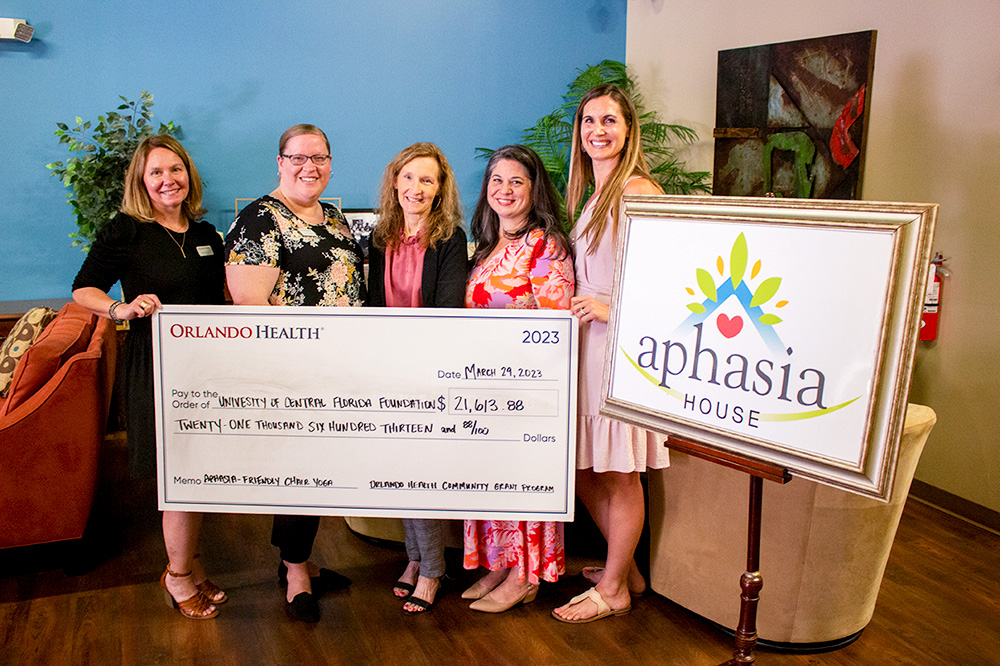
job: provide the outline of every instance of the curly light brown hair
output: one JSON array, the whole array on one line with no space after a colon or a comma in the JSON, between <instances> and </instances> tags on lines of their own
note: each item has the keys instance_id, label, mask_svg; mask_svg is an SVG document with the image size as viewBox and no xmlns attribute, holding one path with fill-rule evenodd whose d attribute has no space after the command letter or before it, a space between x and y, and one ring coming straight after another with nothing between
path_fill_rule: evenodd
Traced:
<instances>
[{"instance_id":1,"label":"curly light brown hair","mask_svg":"<svg viewBox=\"0 0 1000 666\"><path fill-rule=\"evenodd\" d=\"M404 219L395 184L400 172L405 165L417 158L428 157L435 159L439 168L439 190L433 202L431 211L423 235L423 241L427 247L433 247L438 243L451 237L456 227L460 226L462 219L462 210L454 174L442 151L434 143L420 142L409 146L396 155L386 167L380 184L379 195L378 221L371 235L373 244L380 249L394 248L401 241L404 228Z\"/></svg>"}]
</instances>

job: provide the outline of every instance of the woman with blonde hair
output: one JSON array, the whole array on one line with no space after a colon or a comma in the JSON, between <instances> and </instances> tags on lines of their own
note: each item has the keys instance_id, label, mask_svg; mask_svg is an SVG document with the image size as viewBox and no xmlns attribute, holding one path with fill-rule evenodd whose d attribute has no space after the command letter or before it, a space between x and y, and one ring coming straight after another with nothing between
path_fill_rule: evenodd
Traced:
<instances>
[{"instance_id":1,"label":"woman with blonde hair","mask_svg":"<svg viewBox=\"0 0 1000 666\"><path fill-rule=\"evenodd\" d=\"M201 205L202 187L198 172L186 150L175 138L157 135L141 141L128 166L121 212L100 230L73 284L73 298L78 304L105 318L131 322L121 359L124 390L130 469L134 477L152 477L156 472L151 316L165 304L223 304L223 250L221 237L212 225L199 219L206 213ZM227 595L207 578L196 552L203 514L164 510L161 522L169 564L160 579L167 601L191 619L208 619L218 615L217 605L227 601ZM106 293L119 280L127 302L114 299Z\"/></svg>"},{"instance_id":2,"label":"woman with blonde hair","mask_svg":"<svg viewBox=\"0 0 1000 666\"><path fill-rule=\"evenodd\" d=\"M608 542L606 567L583 572L596 585L552 612L557 620L572 623L586 623L631 611L631 596L644 592L646 584L633 559L644 522L645 501L638 473L648 468L660 468L668 466L667 451L652 433L599 415L606 335L615 262L615 245L621 198L624 194L662 194L662 190L652 179L641 146L638 114L631 99L618 87L606 84L593 88L582 97L576 113L566 202L575 246L576 292L570 307L581 323L577 431L577 492ZM595 190L574 222L575 214L591 184Z\"/></svg>"},{"instance_id":3,"label":"woman with blonde hair","mask_svg":"<svg viewBox=\"0 0 1000 666\"><path fill-rule=\"evenodd\" d=\"M401 151L385 168L380 188L379 219L373 232L369 258L369 307L463 307L468 261L466 235L461 226L461 208L455 177L443 153L433 143L416 143ZM445 571L443 521L427 519L404 519L405 544L409 562L404 572L393 588L394 596L404 600L403 611L412 616L432 609Z\"/></svg>"}]
</instances>

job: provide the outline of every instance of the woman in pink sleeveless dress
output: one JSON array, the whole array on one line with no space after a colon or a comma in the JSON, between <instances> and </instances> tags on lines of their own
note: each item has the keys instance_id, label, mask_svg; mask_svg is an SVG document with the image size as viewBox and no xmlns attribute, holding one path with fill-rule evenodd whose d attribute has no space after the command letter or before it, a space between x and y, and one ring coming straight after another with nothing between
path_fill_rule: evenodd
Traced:
<instances>
[{"instance_id":1,"label":"woman in pink sleeveless dress","mask_svg":"<svg viewBox=\"0 0 1000 666\"><path fill-rule=\"evenodd\" d=\"M583 572L596 585L552 612L554 618L568 623L586 623L631 611L631 596L644 592L646 584L633 559L644 522L645 501L638 473L648 468L662 468L668 465L667 450L653 433L599 415L604 354L615 260L615 247L620 201L623 194L662 194L661 188L652 180L641 146L637 112L629 96L614 85L602 85L588 91L581 100L575 118L566 207L572 224L577 285L571 308L581 322L577 441L577 492L609 544L606 567ZM590 185L595 189L574 224L573 216Z\"/></svg>"},{"instance_id":2,"label":"woman in pink sleeveless dress","mask_svg":"<svg viewBox=\"0 0 1000 666\"><path fill-rule=\"evenodd\" d=\"M505 146L494 153L488 164L471 227L477 246L473 261L474 267L466 288L466 308L487 308L568 309L574 290L573 268L569 242L561 227L562 220L557 196L539 157L525 146ZM554 582L565 570L563 523L507 520L465 520L464 567L470 569L485 566L490 572L464 593L463 598L476 600L469 607L475 610L496 613L534 600L540 581Z\"/></svg>"}]
</instances>

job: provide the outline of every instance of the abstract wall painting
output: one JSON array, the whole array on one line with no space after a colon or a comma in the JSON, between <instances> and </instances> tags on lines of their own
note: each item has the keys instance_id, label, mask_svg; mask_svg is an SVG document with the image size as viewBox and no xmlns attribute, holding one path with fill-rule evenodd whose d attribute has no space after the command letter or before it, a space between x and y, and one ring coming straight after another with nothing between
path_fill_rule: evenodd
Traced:
<instances>
[{"instance_id":1,"label":"abstract wall painting","mask_svg":"<svg viewBox=\"0 0 1000 666\"><path fill-rule=\"evenodd\" d=\"M719 51L713 191L716 195L763 196L770 193L784 197L830 199L860 199L876 38L875 30L780 43Z\"/></svg>"}]
</instances>

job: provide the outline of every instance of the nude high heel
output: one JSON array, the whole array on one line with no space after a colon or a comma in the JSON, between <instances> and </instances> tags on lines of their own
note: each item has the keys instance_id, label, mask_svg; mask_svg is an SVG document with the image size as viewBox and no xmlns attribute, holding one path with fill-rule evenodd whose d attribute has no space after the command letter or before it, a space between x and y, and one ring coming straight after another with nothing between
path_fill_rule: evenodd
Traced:
<instances>
[{"instance_id":1,"label":"nude high heel","mask_svg":"<svg viewBox=\"0 0 1000 666\"><path fill-rule=\"evenodd\" d=\"M483 581L481 580L475 582L472 586L467 589L462 593L461 598L469 600L477 600L481 599L491 592L493 588L489 587L481 582Z\"/></svg>"},{"instance_id":2,"label":"nude high heel","mask_svg":"<svg viewBox=\"0 0 1000 666\"><path fill-rule=\"evenodd\" d=\"M525 604L530 603L535 600L539 587L538 585L529 585L522 595L511 603L502 603L497 601L493 598L492 591L480 599L470 604L470 609L483 612L492 613L500 613L508 610L519 604Z\"/></svg>"}]
</instances>

